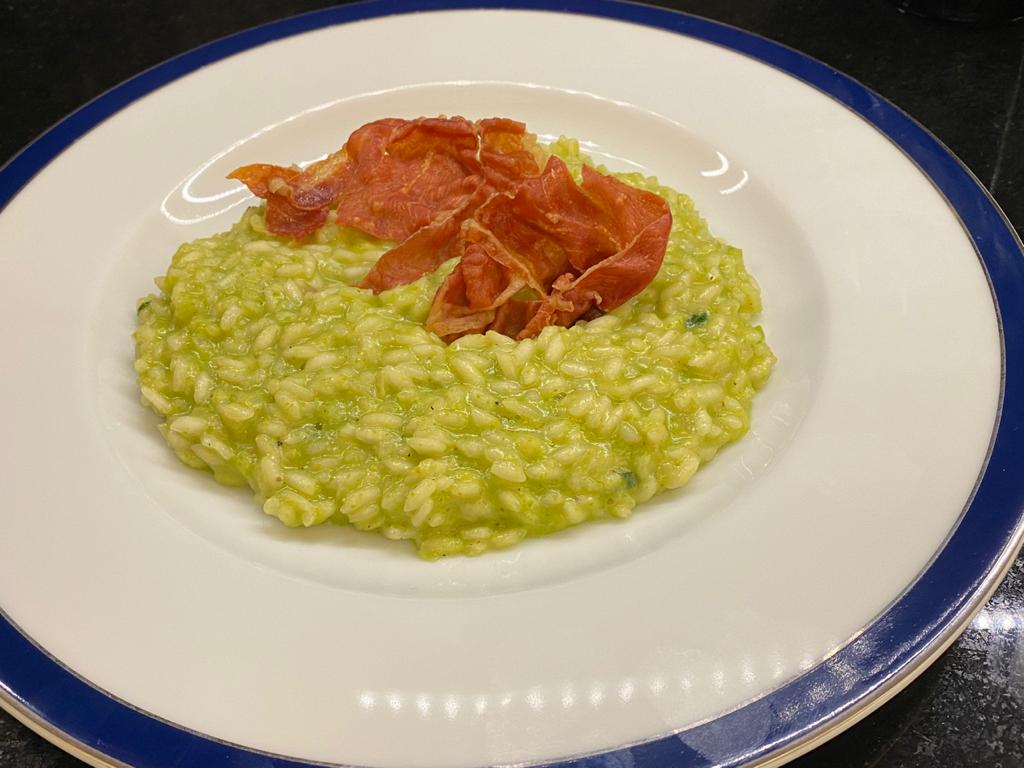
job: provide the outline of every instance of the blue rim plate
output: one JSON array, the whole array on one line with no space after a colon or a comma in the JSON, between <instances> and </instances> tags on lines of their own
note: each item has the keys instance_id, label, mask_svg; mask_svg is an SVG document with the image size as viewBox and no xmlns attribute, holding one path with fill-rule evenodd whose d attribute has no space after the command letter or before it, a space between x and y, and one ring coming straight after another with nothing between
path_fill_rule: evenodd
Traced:
<instances>
[{"instance_id":1,"label":"blue rim plate","mask_svg":"<svg viewBox=\"0 0 1024 768\"><path fill-rule=\"evenodd\" d=\"M727 25L663 9L611 0L423 0L413 5L395 0L371 0L274 22L210 43L148 70L95 99L47 131L0 170L0 210L32 177L80 137L137 99L205 65L268 42L333 25L406 12L487 8L545 10L600 17L655 27L702 40L745 55L797 78L840 102L888 137L932 182L955 211L986 270L999 314L1003 352L1000 414L986 466L958 526L913 585L849 643L818 666L763 697L711 721L670 736L556 765L710 766L699 745L715 743L715 765L738 766L791 758L838 732L883 703L916 676L955 639L999 583L1024 540L1024 486L1016 474L1019 456L1024 455L1024 432L1012 427L1024 422L1024 335L1024 247L993 199L965 166L921 125L870 90L829 67L789 48ZM183 764L291 768L310 764L218 741L170 724L111 697L76 676L0 614L0 702L16 716L58 744L97 765L127 765L151 768Z\"/></svg>"}]
</instances>

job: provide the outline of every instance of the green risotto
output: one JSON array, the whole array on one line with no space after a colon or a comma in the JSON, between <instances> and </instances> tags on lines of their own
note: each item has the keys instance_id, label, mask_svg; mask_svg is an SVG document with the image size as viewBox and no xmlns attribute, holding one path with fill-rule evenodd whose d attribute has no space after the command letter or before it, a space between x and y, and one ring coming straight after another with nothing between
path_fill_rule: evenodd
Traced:
<instances>
[{"instance_id":1,"label":"green risotto","mask_svg":"<svg viewBox=\"0 0 1024 768\"><path fill-rule=\"evenodd\" d=\"M673 227L661 272L641 294L603 317L568 328L546 327L537 338L518 342L492 331L446 344L423 327L435 292L451 264L408 285L376 294L355 287L389 245L332 222L300 244L267 234L262 209L250 208L230 231L180 246L156 293L139 302L135 365L144 402L164 420L159 429L181 460L227 484L250 486L265 511L291 527L341 522L394 539L410 539L424 558L481 553L593 519L629 517L636 506L664 489L679 488L724 445L741 437L748 428L752 397L770 375L775 359L753 317L760 309L759 291L738 250L713 237L689 198L640 175L624 174L619 179L663 196L672 209ZM577 175L584 160L575 141L563 139L550 147Z\"/></svg>"}]
</instances>

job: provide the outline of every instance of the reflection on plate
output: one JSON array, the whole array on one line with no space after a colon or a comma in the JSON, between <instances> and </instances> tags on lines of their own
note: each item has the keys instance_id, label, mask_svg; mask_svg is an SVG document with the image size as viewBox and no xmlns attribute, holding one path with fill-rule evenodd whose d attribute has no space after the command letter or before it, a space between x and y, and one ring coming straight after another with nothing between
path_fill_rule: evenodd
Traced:
<instances>
[{"instance_id":1,"label":"reflection on plate","mask_svg":"<svg viewBox=\"0 0 1024 768\"><path fill-rule=\"evenodd\" d=\"M452 10L392 16L383 1L312 14L214 44L122 86L120 98L148 94L99 125L118 99L95 102L74 125L63 124L3 172L0 238L6 253L49 256L6 260L0 314L10 327L32 327L2 342L14 374L1 381L16 466L0 531L0 699L47 731L133 765L161 766L181 755L256 765L258 752L329 763L430 766L549 761L611 751L615 761L735 765L799 749L892 692L949 640L994 584L1021 536L1020 489L1001 472L1020 440L992 426L1020 410L1013 388L1018 350L1001 338L993 288L1004 324L1014 321L1021 279L998 268L1021 249L990 199L933 138L861 87L790 51L729 28L656 9L610 3L579 4L589 15L521 10ZM649 172L692 196L714 232L741 248L766 297L762 322L781 363L755 404L752 433L717 457L684 491L661 497L626 523L588 526L485 557L432 563L342 528L293 532L256 513L247 492L225 489L177 464L137 401L131 363L132 308L180 242L226 228L249 199L223 175L244 162L316 159L371 118L441 113L513 116L544 136L573 135L611 169ZM50 220L53 198L87 199L98 178L110 179L111 206L70 209L58 228ZM85 127L92 129L17 193L22 180ZM152 158L151 139L165 130L167 114L190 115ZM403 50L406 57L357 67L368 51ZM284 65L302 53L302 76ZM63 440L43 439L52 422ZM573 58L556 41L573 39Z\"/></svg>"}]
</instances>

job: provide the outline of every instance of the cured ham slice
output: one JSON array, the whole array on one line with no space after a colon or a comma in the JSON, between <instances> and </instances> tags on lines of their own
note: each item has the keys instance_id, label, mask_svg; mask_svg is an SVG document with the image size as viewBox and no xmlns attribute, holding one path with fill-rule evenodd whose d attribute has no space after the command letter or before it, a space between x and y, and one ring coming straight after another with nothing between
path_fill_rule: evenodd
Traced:
<instances>
[{"instance_id":1,"label":"cured ham slice","mask_svg":"<svg viewBox=\"0 0 1024 768\"><path fill-rule=\"evenodd\" d=\"M375 293L412 282L424 275L434 271L452 256L452 246L464 220L475 212L479 206L494 194L489 185L481 183L473 192L456 201L452 209L439 215L429 224L413 233L394 248L383 254L359 286L372 289Z\"/></svg>"},{"instance_id":2,"label":"cured ham slice","mask_svg":"<svg viewBox=\"0 0 1024 768\"><path fill-rule=\"evenodd\" d=\"M256 195L267 200L266 225L272 233L300 238L324 225L327 218L327 208L315 208L307 210L296 207L290 201L292 183L302 172L297 168L284 168L279 166L264 164L254 164L237 169L228 176L241 181Z\"/></svg>"},{"instance_id":3,"label":"cured ham slice","mask_svg":"<svg viewBox=\"0 0 1024 768\"><path fill-rule=\"evenodd\" d=\"M462 118L430 118L405 123L394 128L383 147L373 146L373 153L357 152L353 157L346 184L338 201L337 220L339 225L351 226L381 239L401 242L442 215L462 206L483 182L476 158L480 140L476 125Z\"/></svg>"},{"instance_id":4,"label":"cured ham slice","mask_svg":"<svg viewBox=\"0 0 1024 768\"><path fill-rule=\"evenodd\" d=\"M496 330L520 339L534 337L549 324L567 326L590 312L612 310L640 292L653 279L662 263L671 226L671 214L664 199L584 166L582 185L577 186L562 160L551 156L541 176L525 179L513 193L494 196L462 227L454 251L462 256L435 296L426 326L448 342L466 334Z\"/></svg>"},{"instance_id":5,"label":"cured ham slice","mask_svg":"<svg viewBox=\"0 0 1024 768\"><path fill-rule=\"evenodd\" d=\"M448 209L437 214L428 225L407 236L400 244L383 255L360 285L378 292L411 282L426 274L434 271L454 255L452 246L464 220L475 213L480 206L497 193L512 189L526 178L535 176L541 171L537 159L538 153L534 138L526 132L524 123L503 118L490 118L471 124L479 141L477 152L471 157L465 154L465 145L458 154L465 167L476 169L479 175L467 177L465 193L445 195L450 203ZM339 210L339 224L343 220Z\"/></svg>"},{"instance_id":6,"label":"cured ham slice","mask_svg":"<svg viewBox=\"0 0 1024 768\"><path fill-rule=\"evenodd\" d=\"M384 254L360 285L378 292L411 282L428 273L434 271L452 255L452 245L462 223L495 194L514 189L523 179L537 175L541 169L537 160L538 152L534 137L526 132L524 124L503 118L492 118L473 123L455 117L462 122L456 130L445 127L458 143L455 155L469 175L465 177L460 188L445 188L435 181L433 189L441 191L437 198L447 203L443 210L437 210L429 224L405 237L390 238L403 241L395 248ZM411 143L413 147L431 146L435 157L443 151L440 147L420 141ZM408 145L396 141L390 155L401 154ZM471 130L476 142L470 152L467 130ZM428 123L420 131L434 129L435 125ZM348 223L342 219L340 204L339 209L339 223Z\"/></svg>"},{"instance_id":7,"label":"cured ham slice","mask_svg":"<svg viewBox=\"0 0 1024 768\"><path fill-rule=\"evenodd\" d=\"M302 239L324 225L333 206L337 223L398 244L379 259L360 286L379 292L414 281L454 257L459 261L435 294L426 326L448 342L467 334L494 330L519 339L535 337L546 325L567 325L615 308L642 291L661 267L672 219L663 199L585 166L578 186L563 161L551 156L542 171L536 141L521 122L495 117L474 122L456 116L407 120L391 118L368 123L351 134L343 148L303 169L264 164L246 165L230 174L267 202L265 221L270 233Z\"/></svg>"},{"instance_id":8,"label":"cured ham slice","mask_svg":"<svg viewBox=\"0 0 1024 768\"><path fill-rule=\"evenodd\" d=\"M461 117L406 120L391 118L372 122L357 129L339 151L303 169L260 164L241 167L228 176L243 181L256 196L267 199L267 226L270 233L300 238L313 232L325 223L328 209L337 202L337 222L385 240L401 242L439 219L464 210L471 201L483 202L492 193L509 188L527 175L538 174L535 139L520 122L498 118L473 123ZM398 285L379 277L373 281L384 288Z\"/></svg>"},{"instance_id":9,"label":"cured ham slice","mask_svg":"<svg viewBox=\"0 0 1024 768\"><path fill-rule=\"evenodd\" d=\"M482 172L491 186L498 190L508 189L517 184L524 178L538 174L541 169L538 163L538 151L534 135L526 133L525 124L506 118L489 118L478 121L481 142L479 152L479 158Z\"/></svg>"}]
</instances>

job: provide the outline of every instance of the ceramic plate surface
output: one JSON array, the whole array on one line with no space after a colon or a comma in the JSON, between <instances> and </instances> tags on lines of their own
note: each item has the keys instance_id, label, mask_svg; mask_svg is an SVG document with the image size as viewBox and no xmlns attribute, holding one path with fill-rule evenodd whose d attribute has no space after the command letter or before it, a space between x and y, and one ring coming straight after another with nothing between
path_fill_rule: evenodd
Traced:
<instances>
[{"instance_id":1,"label":"ceramic plate surface","mask_svg":"<svg viewBox=\"0 0 1024 768\"><path fill-rule=\"evenodd\" d=\"M645 7L605 2L567 4L578 13L434 3L423 13L397 13L410 5L373 1L288 20L214 43L146 73L90 104L32 144L0 174L0 313L2 322L5 496L0 529L0 701L32 725L97 764L291 766L304 763L423 768L553 762L584 756L606 765L735 765L785 759L882 702L949 643L997 583L1020 543L1022 495L1013 460L1024 438L1004 425L1021 421L1021 248L1001 214L970 174L928 132L858 84L788 49L719 24ZM337 148L352 129L374 118L442 113L520 118L545 139L569 134L612 170L642 170L691 195L716 234L740 248L763 290L763 325L780 364L755 402L751 433L718 456L682 491L659 496L623 523L589 525L479 558L421 562L409 547L340 528L292 531L263 515L247 491L227 489L177 463L138 401L132 366L134 310L179 243L226 229L253 200L224 174L243 163L309 161Z\"/></svg>"}]
</instances>

